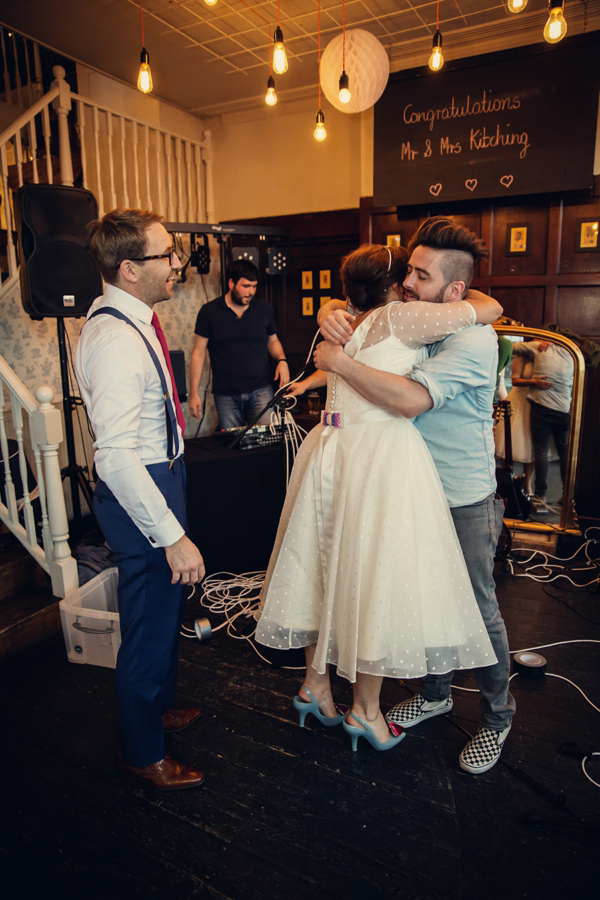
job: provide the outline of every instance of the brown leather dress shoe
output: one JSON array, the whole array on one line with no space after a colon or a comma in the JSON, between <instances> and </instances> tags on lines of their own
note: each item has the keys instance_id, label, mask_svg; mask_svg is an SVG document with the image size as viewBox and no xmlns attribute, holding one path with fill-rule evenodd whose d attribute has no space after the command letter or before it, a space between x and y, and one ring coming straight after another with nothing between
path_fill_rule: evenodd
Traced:
<instances>
[{"instance_id":1,"label":"brown leather dress shoe","mask_svg":"<svg viewBox=\"0 0 600 900\"><path fill-rule=\"evenodd\" d=\"M117 760L117 768L125 774L131 775L159 790L176 790L196 787L203 783L204 777L202 773L178 762L168 756L150 765L143 767L137 767L128 765L119 753Z\"/></svg>"},{"instance_id":2,"label":"brown leather dress shoe","mask_svg":"<svg viewBox=\"0 0 600 900\"><path fill-rule=\"evenodd\" d=\"M201 710L198 708L190 708L188 709L169 709L162 717L162 722L165 733L176 733L184 730L194 724L201 715Z\"/></svg>"}]
</instances>

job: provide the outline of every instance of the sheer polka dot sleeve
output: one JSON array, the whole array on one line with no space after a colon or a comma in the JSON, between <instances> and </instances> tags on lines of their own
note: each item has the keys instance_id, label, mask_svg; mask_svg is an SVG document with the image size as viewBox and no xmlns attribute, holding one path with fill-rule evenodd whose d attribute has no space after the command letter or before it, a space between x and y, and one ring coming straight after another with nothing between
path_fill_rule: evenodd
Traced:
<instances>
[{"instance_id":1,"label":"sheer polka dot sleeve","mask_svg":"<svg viewBox=\"0 0 600 900\"><path fill-rule=\"evenodd\" d=\"M467 301L460 301L445 303L433 303L421 301L412 301L390 305L389 318L393 334L406 345L413 347L420 346L440 340L447 336L458 332L476 323L476 314L472 305Z\"/></svg>"}]
</instances>

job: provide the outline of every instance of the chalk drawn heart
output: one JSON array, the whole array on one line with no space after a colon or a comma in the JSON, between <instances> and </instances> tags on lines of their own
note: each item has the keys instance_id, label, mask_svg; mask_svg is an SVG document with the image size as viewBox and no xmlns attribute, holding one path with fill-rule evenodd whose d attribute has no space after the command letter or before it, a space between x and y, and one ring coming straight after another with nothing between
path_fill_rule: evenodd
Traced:
<instances>
[{"instance_id":1,"label":"chalk drawn heart","mask_svg":"<svg viewBox=\"0 0 600 900\"><path fill-rule=\"evenodd\" d=\"M500 178L500 182L503 186L507 188L510 187L514 179L515 178L511 175L505 175Z\"/></svg>"},{"instance_id":2,"label":"chalk drawn heart","mask_svg":"<svg viewBox=\"0 0 600 900\"><path fill-rule=\"evenodd\" d=\"M470 191L473 191L476 187L478 183L477 179L470 179L466 180L465 185Z\"/></svg>"},{"instance_id":3,"label":"chalk drawn heart","mask_svg":"<svg viewBox=\"0 0 600 900\"><path fill-rule=\"evenodd\" d=\"M434 185L431 185L429 189L430 193L434 196L438 196L442 188L442 183L438 183Z\"/></svg>"}]
</instances>

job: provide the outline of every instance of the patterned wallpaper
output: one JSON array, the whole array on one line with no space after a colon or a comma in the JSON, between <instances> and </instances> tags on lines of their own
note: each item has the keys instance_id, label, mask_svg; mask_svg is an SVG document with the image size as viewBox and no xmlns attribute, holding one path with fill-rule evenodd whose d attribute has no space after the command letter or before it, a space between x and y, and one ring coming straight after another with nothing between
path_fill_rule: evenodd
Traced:
<instances>
[{"instance_id":1,"label":"patterned wallpaper","mask_svg":"<svg viewBox=\"0 0 600 900\"><path fill-rule=\"evenodd\" d=\"M0 299L0 353L34 396L37 388L43 385L50 385L55 392L54 403L58 405L62 400L56 321L50 318L33 322L25 312L21 300L19 284ZM194 327L198 309L208 300L214 299L220 292L218 255L213 255L210 275L202 276L188 270L186 284L175 284L172 300L160 306L160 319L170 350L184 350L188 387L190 356L194 341ZM83 319L66 318L65 322L67 337L73 360ZM207 394L207 413L203 421L199 435L209 433L216 427L217 419L211 392ZM195 437L199 422L189 415L187 404L183 404L187 423L186 438ZM207 360L200 388L205 390L209 382L210 370ZM7 398L5 396L6 413L9 417Z\"/></svg>"}]
</instances>

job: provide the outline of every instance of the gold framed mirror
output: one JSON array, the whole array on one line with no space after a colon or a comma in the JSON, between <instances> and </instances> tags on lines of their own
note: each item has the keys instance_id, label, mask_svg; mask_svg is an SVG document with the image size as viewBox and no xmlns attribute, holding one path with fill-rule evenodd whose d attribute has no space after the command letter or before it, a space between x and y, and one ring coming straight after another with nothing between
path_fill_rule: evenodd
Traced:
<instances>
[{"instance_id":1,"label":"gold framed mirror","mask_svg":"<svg viewBox=\"0 0 600 900\"><path fill-rule=\"evenodd\" d=\"M563 494L559 520L551 522L505 517L505 522L510 529L522 532L535 532L549 534L571 534L580 535L574 503L574 491L576 479L581 427L585 370L584 358L578 346L569 339L557 333L536 328L532 328L515 323L507 324L496 323L494 327L498 335L504 335L514 342L541 341L546 342L568 351L573 362L573 377L569 425L568 450L565 473L563 480Z\"/></svg>"}]
</instances>

